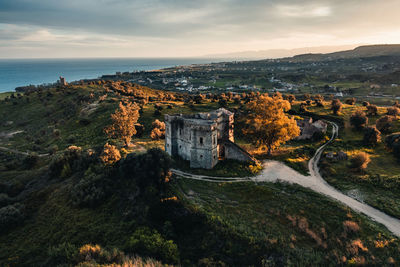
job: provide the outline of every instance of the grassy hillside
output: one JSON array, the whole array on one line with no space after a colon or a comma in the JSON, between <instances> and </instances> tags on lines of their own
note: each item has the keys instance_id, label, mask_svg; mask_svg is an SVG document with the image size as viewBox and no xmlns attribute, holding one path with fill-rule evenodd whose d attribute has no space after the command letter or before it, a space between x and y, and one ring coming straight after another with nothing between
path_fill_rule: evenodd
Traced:
<instances>
[{"instance_id":1,"label":"grassy hillside","mask_svg":"<svg viewBox=\"0 0 400 267\"><path fill-rule=\"evenodd\" d=\"M320 116L328 116L332 118L331 120L338 120L342 121L340 128L338 139L326 149L326 153L343 151L347 153L350 158L358 152L365 152L370 155L371 161L364 172L359 172L352 169L349 160L333 161L323 158L321 164L323 176L328 182L344 192L349 194L395 217L400 218L400 193L399 189L400 179L400 165L399 161L385 145L384 140L387 135L391 133L400 131L400 121L397 117L392 123L391 132L382 134L382 142L374 146L370 146L363 144L363 131L354 129L350 124L350 116L357 110L367 111L361 104L349 105L344 104L342 112L338 115L333 115L330 107L330 103L326 102L324 107L316 107L315 105L308 107L310 114L314 114ZM382 107L378 107L378 115L374 116L368 116L368 125L374 126L377 120L386 114L388 108Z\"/></svg>"},{"instance_id":2,"label":"grassy hillside","mask_svg":"<svg viewBox=\"0 0 400 267\"><path fill-rule=\"evenodd\" d=\"M21 266L47 266L89 264L120 264L133 260L134 255L153 258L167 264L210 266L239 265L243 266L278 265L343 264L364 263L380 265L399 261L399 240L381 226L326 198L296 186L279 184L227 183L203 183L172 177L167 171L170 166L187 168L187 163L178 161L174 163L161 151L149 148L163 148L163 141L150 139L151 124L156 119L162 120L165 113L190 113L208 111L220 107L218 101L206 98L196 103L184 95L168 93L127 83L107 83L99 82L29 93L19 96L3 98L0 105L0 265ZM121 148L121 141L109 139L102 130L111 122L110 117L121 100L136 101L142 108L139 123L145 127L143 133L133 138L133 147L121 149L122 160L112 165L104 165L98 158L106 141ZM323 140L315 142L291 141L274 154L273 158L281 160L301 171L305 171L304 165ZM252 173L248 165L227 161L219 164L207 174L222 176L240 175L245 176ZM256 150L246 137L240 132L243 120L237 117L236 142L261 158L265 158L265 152ZM242 102L229 100L225 103L231 109L239 108ZM322 114L330 113L321 109L314 112Z\"/></svg>"}]
</instances>

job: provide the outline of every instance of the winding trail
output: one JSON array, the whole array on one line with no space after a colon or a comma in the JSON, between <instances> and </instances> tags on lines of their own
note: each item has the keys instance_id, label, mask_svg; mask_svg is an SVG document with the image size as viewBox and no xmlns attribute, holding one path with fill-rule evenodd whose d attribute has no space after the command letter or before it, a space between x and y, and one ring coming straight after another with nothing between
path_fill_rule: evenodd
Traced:
<instances>
[{"instance_id":1,"label":"winding trail","mask_svg":"<svg viewBox=\"0 0 400 267\"><path fill-rule=\"evenodd\" d=\"M305 176L301 174L282 163L277 161L268 160L263 163L263 170L259 175L252 177L214 177L192 174L173 169L171 171L178 176L185 178L210 182L244 182L248 181L261 182L285 182L297 184L329 197L349 207L355 211L366 215L375 221L382 224L387 227L387 229L400 238L400 220L390 216L366 204L352 198L344 194L328 184L322 177L319 172L318 163L325 148L328 145L338 136L338 125L332 122L329 122L333 128L332 135L329 141L319 147L314 155L310 160L308 165L310 176Z\"/></svg>"}]
</instances>

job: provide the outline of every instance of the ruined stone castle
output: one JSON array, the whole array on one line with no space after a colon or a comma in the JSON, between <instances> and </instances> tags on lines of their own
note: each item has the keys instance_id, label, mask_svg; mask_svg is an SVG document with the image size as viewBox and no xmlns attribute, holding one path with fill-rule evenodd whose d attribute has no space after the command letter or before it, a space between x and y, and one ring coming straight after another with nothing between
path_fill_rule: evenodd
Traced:
<instances>
[{"instance_id":1,"label":"ruined stone castle","mask_svg":"<svg viewBox=\"0 0 400 267\"><path fill-rule=\"evenodd\" d=\"M202 113L186 115L179 114L175 115L165 115L166 132L165 139L165 151L172 156L179 156L185 160L190 161L190 167L195 168L200 168L211 169L217 164L219 160L226 159L234 159L242 161L255 161L249 154L234 143L234 114L223 108L219 109L208 113Z\"/></svg>"}]
</instances>

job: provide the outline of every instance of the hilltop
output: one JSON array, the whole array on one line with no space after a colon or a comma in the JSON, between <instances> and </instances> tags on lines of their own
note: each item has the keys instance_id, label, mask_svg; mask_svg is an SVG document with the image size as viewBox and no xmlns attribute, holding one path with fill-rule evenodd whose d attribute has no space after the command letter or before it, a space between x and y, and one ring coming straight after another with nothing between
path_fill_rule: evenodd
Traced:
<instances>
[{"instance_id":1,"label":"hilltop","mask_svg":"<svg viewBox=\"0 0 400 267\"><path fill-rule=\"evenodd\" d=\"M355 48L351 50L348 50L324 54L318 53L312 54L314 53L296 55L290 58L286 58L283 60L290 61L298 62L307 61L319 61L332 60L343 59L366 58L370 57L391 56L400 56L400 44L391 44L389 45L372 45L360 46Z\"/></svg>"}]
</instances>

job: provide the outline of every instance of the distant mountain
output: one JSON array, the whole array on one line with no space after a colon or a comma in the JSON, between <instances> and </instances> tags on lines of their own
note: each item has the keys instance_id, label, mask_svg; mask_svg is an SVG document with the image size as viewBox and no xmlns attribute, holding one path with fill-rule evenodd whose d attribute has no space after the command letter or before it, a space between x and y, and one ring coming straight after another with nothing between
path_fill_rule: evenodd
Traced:
<instances>
[{"instance_id":1,"label":"distant mountain","mask_svg":"<svg viewBox=\"0 0 400 267\"><path fill-rule=\"evenodd\" d=\"M328 46L312 47L308 47L292 49L276 49L253 51L243 51L239 52L216 54L206 55L203 57L212 58L218 58L241 59L239 60L247 59L251 60L252 59L271 59L291 57L296 55L310 53L330 53L350 49L357 47L357 45L345 45L343 46Z\"/></svg>"},{"instance_id":2,"label":"distant mountain","mask_svg":"<svg viewBox=\"0 0 400 267\"><path fill-rule=\"evenodd\" d=\"M288 58L282 59L289 61L319 61L340 59L357 58L373 57L380 56L400 56L400 44L392 44L388 45L369 45L356 47L355 49L324 54L315 54L311 53L298 55Z\"/></svg>"}]
</instances>

